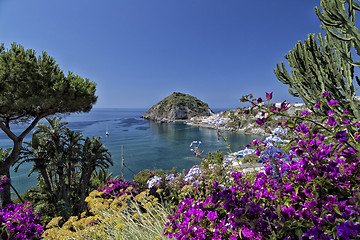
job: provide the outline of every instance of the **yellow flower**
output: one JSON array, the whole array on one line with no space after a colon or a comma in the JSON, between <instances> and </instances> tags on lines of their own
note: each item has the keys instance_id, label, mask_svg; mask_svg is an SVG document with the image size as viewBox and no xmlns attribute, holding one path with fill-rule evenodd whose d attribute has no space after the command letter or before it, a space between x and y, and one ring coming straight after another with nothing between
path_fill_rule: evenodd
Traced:
<instances>
[{"instance_id":1,"label":"yellow flower","mask_svg":"<svg viewBox=\"0 0 360 240\"><path fill-rule=\"evenodd\" d=\"M77 217L75 216L71 216L68 220L68 221L63 224L62 229L70 229L73 225L73 221L74 223L77 219Z\"/></svg>"},{"instance_id":2,"label":"yellow flower","mask_svg":"<svg viewBox=\"0 0 360 240\"><path fill-rule=\"evenodd\" d=\"M106 190L105 190L101 192L98 192L96 195L96 196L100 196L106 192Z\"/></svg>"},{"instance_id":3,"label":"yellow flower","mask_svg":"<svg viewBox=\"0 0 360 240\"><path fill-rule=\"evenodd\" d=\"M115 226L115 229L119 229L123 227L125 225L120 222Z\"/></svg>"},{"instance_id":4,"label":"yellow flower","mask_svg":"<svg viewBox=\"0 0 360 240\"><path fill-rule=\"evenodd\" d=\"M163 189L159 189L155 192L159 193L163 192Z\"/></svg>"},{"instance_id":5,"label":"yellow flower","mask_svg":"<svg viewBox=\"0 0 360 240\"><path fill-rule=\"evenodd\" d=\"M61 217L56 217L54 218L47 224L46 229L52 228L55 227L59 227L59 221L63 218Z\"/></svg>"}]
</instances>

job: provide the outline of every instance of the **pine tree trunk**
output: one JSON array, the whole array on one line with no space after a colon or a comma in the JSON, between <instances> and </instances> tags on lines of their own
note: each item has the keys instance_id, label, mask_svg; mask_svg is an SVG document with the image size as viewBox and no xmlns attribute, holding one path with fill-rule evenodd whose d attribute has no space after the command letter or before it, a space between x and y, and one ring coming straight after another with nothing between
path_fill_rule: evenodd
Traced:
<instances>
[{"instance_id":1,"label":"pine tree trunk","mask_svg":"<svg viewBox=\"0 0 360 240\"><path fill-rule=\"evenodd\" d=\"M10 132L9 122L0 122L0 127L4 132L13 142L13 147L12 151L8 157L3 161L0 162L0 176L2 175L6 176L9 180L11 180L10 175L10 168L17 160L20 154L21 149L23 140L26 135L31 132L31 131L36 125L43 116L37 116L32 122L19 136L16 136L11 130ZM0 193L1 206L5 206L7 204L12 203L11 198L10 183L6 183L2 185L3 189Z\"/></svg>"},{"instance_id":2,"label":"pine tree trunk","mask_svg":"<svg viewBox=\"0 0 360 240\"><path fill-rule=\"evenodd\" d=\"M12 151L8 157L3 161L0 164L0 176L6 176L11 182L10 173L10 167L15 163L18 158L20 154L22 143L22 139L21 141L18 137L15 142L14 140L14 145ZM2 207L10 203L12 203L11 198L10 183L7 182L1 185L2 189L3 188L0 192L1 205Z\"/></svg>"}]
</instances>

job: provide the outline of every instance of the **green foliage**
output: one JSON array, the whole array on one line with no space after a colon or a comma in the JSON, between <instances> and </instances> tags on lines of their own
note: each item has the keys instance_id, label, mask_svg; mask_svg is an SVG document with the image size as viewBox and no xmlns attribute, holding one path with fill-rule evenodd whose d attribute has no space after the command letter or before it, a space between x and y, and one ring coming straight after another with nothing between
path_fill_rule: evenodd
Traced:
<instances>
[{"instance_id":1,"label":"green foliage","mask_svg":"<svg viewBox=\"0 0 360 240\"><path fill-rule=\"evenodd\" d=\"M289 51L289 54L285 56L291 68L292 77L286 70L284 63L281 63L281 69L278 63L274 71L278 79L285 84L289 85L291 94L296 97L301 97L308 108L315 112L318 112L326 115L330 107L325 105L321 110L314 108L316 102L323 98L322 93L329 92L328 100L333 99L341 102L335 110L339 114L349 103L352 107L354 114L358 114L357 105L355 102L355 90L353 85L354 75L354 67L346 61L343 57L337 50L333 50L334 40L327 35L323 38L321 34L316 35L317 41L314 34L309 34L308 39L303 42L299 41L296 45L293 51ZM342 51L346 52L349 58L352 58L349 47L346 43L342 43L341 47Z\"/></svg>"},{"instance_id":2,"label":"green foliage","mask_svg":"<svg viewBox=\"0 0 360 240\"><path fill-rule=\"evenodd\" d=\"M160 204L158 199L149 194L148 190L134 196L130 194L125 194L113 199L106 199L102 198L103 192L99 192L95 189L86 200L89 206L90 215L83 213L80 218L74 217L69 218L69 220L62 224L62 218L55 218L47 225L46 230L42 236L45 239L53 240L58 239L113 239L121 240L136 239L140 240L157 239L169 239L162 234L167 218L170 213L169 209ZM132 191L128 188L123 191Z\"/></svg>"},{"instance_id":3,"label":"green foliage","mask_svg":"<svg viewBox=\"0 0 360 240\"><path fill-rule=\"evenodd\" d=\"M182 93L176 92L165 98L155 105L149 109L147 113L146 112L144 116L152 112L156 112L156 115L160 117L160 118L165 116L165 115L169 113L170 110L179 107L186 107L190 110L187 114L189 119L190 118L194 116L205 116L209 115L209 111L212 112L209 108L208 104L207 104L196 98L190 95Z\"/></svg>"},{"instance_id":4,"label":"green foliage","mask_svg":"<svg viewBox=\"0 0 360 240\"><path fill-rule=\"evenodd\" d=\"M26 200L34 204L36 210L42 211L45 207L53 210L45 212L51 217L61 216L66 219L72 215L80 214L83 210L85 197L93 188L103 184L108 178L106 169L113 164L109 153L102 143L100 138L89 138L83 139L82 135L69 130L66 126L67 122L61 122L61 118L55 118L52 119L46 118L50 125L42 124L37 125L39 129L35 131L32 139L22 153L22 159L15 168L16 171L19 166L25 162L33 162L34 164L29 174L36 172L40 173L39 178L38 186L26 194ZM96 168L100 168L99 174L95 174Z\"/></svg>"},{"instance_id":5,"label":"green foliage","mask_svg":"<svg viewBox=\"0 0 360 240\"><path fill-rule=\"evenodd\" d=\"M45 52L37 57L35 51L30 49L25 49L23 46L13 43L10 49L5 50L3 43L0 47L0 127L4 132L14 143L12 151L0 165L0 175L4 175L10 179L10 168L18 159L21 149L23 140L32 130L41 119L47 116L60 113L83 112L87 112L91 110L92 106L97 100L95 93L96 84L70 72L66 76L56 63L54 58L50 56ZM11 202L10 182L4 184L4 188L0 193L1 202L3 206ZM31 121L27 128L18 135L11 131L10 124L14 124Z\"/></svg>"},{"instance_id":6,"label":"green foliage","mask_svg":"<svg viewBox=\"0 0 360 240\"><path fill-rule=\"evenodd\" d=\"M326 105L320 109L315 109L314 105L322 99L322 93L329 92L328 100L333 99L340 103L334 111L339 115L345 107L354 114L357 119L360 119L359 107L355 95L354 83L355 79L359 85L358 77L354 77L354 66L359 64L353 63L353 57L351 53L351 47L354 46L357 54L360 55L360 32L355 26L355 11L360 9L357 3L351 0L344 1L336 0L326 0L321 2L322 14L316 6L315 11L321 21L326 32L325 38L318 34L315 40L315 35L309 34L307 39L303 43L300 41L296 44L294 50L289 52L285 57L288 61L291 70L292 76L288 73L283 62L274 70L276 75L279 80L290 87L289 91L293 96L302 98L307 107L313 111L319 112L325 115L330 108ZM346 11L345 3L348 3L348 11Z\"/></svg>"},{"instance_id":7,"label":"green foliage","mask_svg":"<svg viewBox=\"0 0 360 240\"><path fill-rule=\"evenodd\" d=\"M9 155L12 149L10 148L6 149L0 148L0 161L4 161Z\"/></svg>"},{"instance_id":8,"label":"green foliage","mask_svg":"<svg viewBox=\"0 0 360 240\"><path fill-rule=\"evenodd\" d=\"M221 152L219 148L216 153L213 153L209 152L208 154L208 158L203 158L202 161L202 166L208 168L213 165L220 165L224 164L224 156Z\"/></svg>"},{"instance_id":9,"label":"green foliage","mask_svg":"<svg viewBox=\"0 0 360 240\"><path fill-rule=\"evenodd\" d=\"M149 188L148 187L147 181L156 176L163 178L165 178L169 173L173 173L175 174L177 173L176 168L174 168L170 171L168 170L158 169L152 170L146 169L141 171L136 175L133 178L133 186L139 190L139 191L143 191Z\"/></svg>"},{"instance_id":10,"label":"green foliage","mask_svg":"<svg viewBox=\"0 0 360 240\"><path fill-rule=\"evenodd\" d=\"M95 170L92 174L89 185L89 189L96 189L101 188L106 185L107 185L107 181L109 181L112 179L116 180L119 179L119 176L113 176L113 174L111 171L110 173L108 169L97 169L99 170Z\"/></svg>"},{"instance_id":11,"label":"green foliage","mask_svg":"<svg viewBox=\"0 0 360 240\"><path fill-rule=\"evenodd\" d=\"M45 116L57 113L79 112L82 111L88 112L96 101L95 90L96 84L70 72L66 76L56 63L54 58L43 52L41 56L37 57L35 51L30 49L25 50L23 46L13 43L7 52L2 44L0 51L0 116L5 122L7 118L14 121L24 121L28 120L32 117Z\"/></svg>"}]
</instances>

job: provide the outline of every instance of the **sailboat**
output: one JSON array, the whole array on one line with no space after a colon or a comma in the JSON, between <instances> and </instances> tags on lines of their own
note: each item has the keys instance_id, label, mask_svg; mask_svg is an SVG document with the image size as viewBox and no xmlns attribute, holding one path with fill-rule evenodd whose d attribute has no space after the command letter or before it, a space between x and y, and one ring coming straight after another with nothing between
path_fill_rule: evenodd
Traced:
<instances>
[{"instance_id":1,"label":"sailboat","mask_svg":"<svg viewBox=\"0 0 360 240\"><path fill-rule=\"evenodd\" d=\"M105 131L106 136L110 136L108 135L110 134L107 127L106 128L106 133Z\"/></svg>"}]
</instances>

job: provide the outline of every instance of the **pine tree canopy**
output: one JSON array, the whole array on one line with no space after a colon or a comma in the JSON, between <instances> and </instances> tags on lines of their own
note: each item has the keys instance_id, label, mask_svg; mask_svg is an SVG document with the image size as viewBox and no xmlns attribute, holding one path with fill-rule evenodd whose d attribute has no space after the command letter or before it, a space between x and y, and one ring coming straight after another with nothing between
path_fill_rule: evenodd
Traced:
<instances>
[{"instance_id":1,"label":"pine tree canopy","mask_svg":"<svg viewBox=\"0 0 360 240\"><path fill-rule=\"evenodd\" d=\"M26 121L35 117L40 117L40 118L58 113L83 112L89 112L97 99L95 95L96 83L90 81L70 72L66 76L56 63L54 58L43 52L40 56L36 56L35 50L25 49L20 44L13 43L10 49L6 50L2 44L0 48L0 120L6 123L13 121L17 122Z\"/></svg>"}]
</instances>

